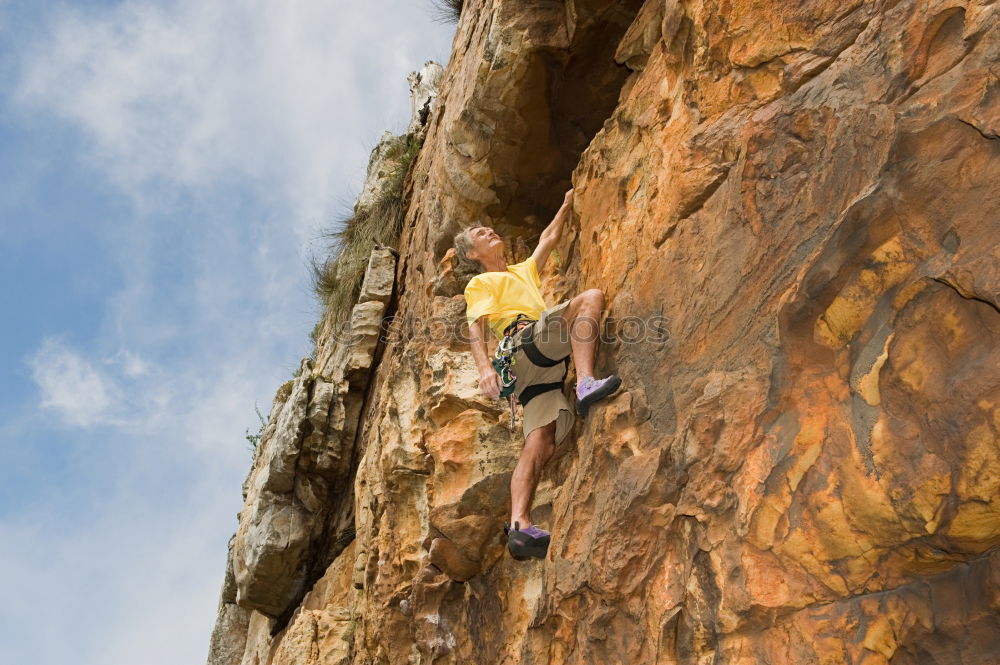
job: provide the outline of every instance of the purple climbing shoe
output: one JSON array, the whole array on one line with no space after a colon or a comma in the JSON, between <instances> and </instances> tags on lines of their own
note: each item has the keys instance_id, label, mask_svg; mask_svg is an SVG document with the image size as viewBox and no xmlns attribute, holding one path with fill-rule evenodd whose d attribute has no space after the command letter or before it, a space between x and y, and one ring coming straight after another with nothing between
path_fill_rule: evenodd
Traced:
<instances>
[{"instance_id":1,"label":"purple climbing shoe","mask_svg":"<svg viewBox=\"0 0 1000 665\"><path fill-rule=\"evenodd\" d=\"M532 525L523 530L519 529L519 522L515 522L513 530L505 521L504 526L504 532L507 537L507 545L512 557L518 560L523 560L531 557L545 559L551 534Z\"/></svg>"},{"instance_id":2,"label":"purple climbing shoe","mask_svg":"<svg viewBox=\"0 0 1000 665\"><path fill-rule=\"evenodd\" d=\"M611 375L603 379L595 379L592 377L586 377L577 383L577 411L582 416L586 415L591 405L603 398L612 394L617 391L621 384L621 379L615 375Z\"/></svg>"}]
</instances>

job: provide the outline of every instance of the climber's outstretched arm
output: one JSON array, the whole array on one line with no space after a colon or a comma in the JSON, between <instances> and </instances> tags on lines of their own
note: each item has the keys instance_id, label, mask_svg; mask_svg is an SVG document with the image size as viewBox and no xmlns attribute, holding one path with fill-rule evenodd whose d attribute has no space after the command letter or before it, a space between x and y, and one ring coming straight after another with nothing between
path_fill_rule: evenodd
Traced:
<instances>
[{"instance_id":1,"label":"climber's outstretched arm","mask_svg":"<svg viewBox=\"0 0 1000 665\"><path fill-rule=\"evenodd\" d=\"M532 255L535 260L538 271L540 272L550 253L557 243L562 233L563 223L572 213L574 189L570 189L566 194L562 205L551 222L542 233L537 246Z\"/></svg>"}]
</instances>

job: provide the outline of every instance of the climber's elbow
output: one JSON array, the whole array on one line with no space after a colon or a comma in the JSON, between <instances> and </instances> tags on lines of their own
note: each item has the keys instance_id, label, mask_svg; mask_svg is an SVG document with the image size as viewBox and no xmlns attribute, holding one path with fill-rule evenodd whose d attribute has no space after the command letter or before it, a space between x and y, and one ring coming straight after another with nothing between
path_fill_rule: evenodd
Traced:
<instances>
[{"instance_id":1,"label":"climber's elbow","mask_svg":"<svg viewBox=\"0 0 1000 665\"><path fill-rule=\"evenodd\" d=\"M478 319L469 326L470 334L470 346L473 357L478 368L482 372L484 368L492 368L487 354L486 343L487 316L485 315Z\"/></svg>"},{"instance_id":2,"label":"climber's elbow","mask_svg":"<svg viewBox=\"0 0 1000 665\"><path fill-rule=\"evenodd\" d=\"M470 345L473 351L474 355L480 354L485 357L486 352L487 338L488 334L487 315L484 315L473 323L470 327Z\"/></svg>"}]
</instances>

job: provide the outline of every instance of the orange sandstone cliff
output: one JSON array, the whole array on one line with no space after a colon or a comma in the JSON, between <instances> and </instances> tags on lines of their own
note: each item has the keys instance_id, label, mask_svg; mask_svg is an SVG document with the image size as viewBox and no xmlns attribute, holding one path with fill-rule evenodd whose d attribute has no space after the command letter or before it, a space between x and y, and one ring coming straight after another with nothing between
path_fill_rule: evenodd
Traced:
<instances>
[{"instance_id":1,"label":"orange sandstone cliff","mask_svg":"<svg viewBox=\"0 0 1000 665\"><path fill-rule=\"evenodd\" d=\"M424 142L406 181L408 206L398 247L375 249L348 328L322 327L315 355L278 394L247 481L210 649L209 665L505 663L510 665L621 664L1000 664L1000 4L992 1L591 1L465 0L448 67L415 76L434 83L411 128ZM453 271L448 251L455 231L472 224L492 224L508 241L511 262L525 258L571 184L577 188L574 216L542 278L550 305L595 286L606 292L609 340L601 346L597 369L622 375L623 390L582 419L544 471L531 517L554 534L546 561L514 562L497 539L509 510L508 482L522 442L502 404L481 397L463 329L463 277ZM653 317L662 317L666 337L642 333Z\"/></svg>"}]
</instances>

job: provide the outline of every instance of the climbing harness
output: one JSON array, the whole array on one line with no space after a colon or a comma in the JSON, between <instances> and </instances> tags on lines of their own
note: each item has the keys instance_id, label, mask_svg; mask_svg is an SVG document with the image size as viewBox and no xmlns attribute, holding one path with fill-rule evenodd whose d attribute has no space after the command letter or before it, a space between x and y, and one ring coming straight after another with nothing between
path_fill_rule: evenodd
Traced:
<instances>
[{"instance_id":1,"label":"climbing harness","mask_svg":"<svg viewBox=\"0 0 1000 665\"><path fill-rule=\"evenodd\" d=\"M530 330L524 335L519 345L515 345L514 338L517 332L535 322L524 314L518 314L514 321L505 328L492 362L494 368L500 376L501 386L500 398L509 398L511 413L509 428L513 433L515 421L515 404L516 378L512 368L515 363L515 354L518 349L522 349L529 360L538 367L551 367L561 363L565 364L561 381L528 386L524 389L518 399L524 407L536 396L554 390L561 390L568 370L569 355L560 360L552 360L540 352L534 342L534 331Z\"/></svg>"}]
</instances>

